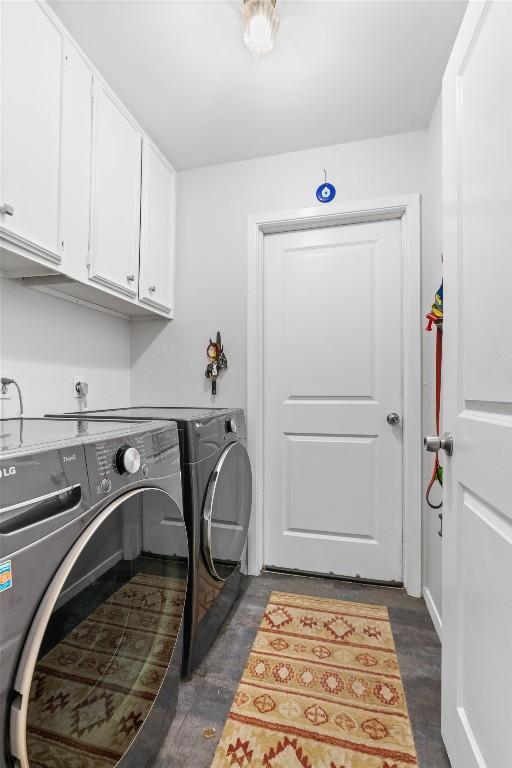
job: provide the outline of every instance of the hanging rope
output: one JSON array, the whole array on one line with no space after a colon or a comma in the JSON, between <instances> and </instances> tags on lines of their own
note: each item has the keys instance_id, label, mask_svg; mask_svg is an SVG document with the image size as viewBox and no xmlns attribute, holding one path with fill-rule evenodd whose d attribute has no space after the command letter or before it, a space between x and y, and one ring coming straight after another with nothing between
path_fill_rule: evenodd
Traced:
<instances>
[{"instance_id":1,"label":"hanging rope","mask_svg":"<svg viewBox=\"0 0 512 768\"><path fill-rule=\"evenodd\" d=\"M442 362L443 340L443 283L441 283L430 312L426 315L427 321L426 331L431 331L434 325L436 328L436 405L435 409L436 429L436 434L439 435L440 431L441 386L442 382ZM443 504L442 498L438 504L433 503L430 498L432 490L437 481L442 489L443 483L443 469L439 462L438 454L436 452L432 475L426 490L426 501L431 508L436 510L441 508Z\"/></svg>"}]
</instances>

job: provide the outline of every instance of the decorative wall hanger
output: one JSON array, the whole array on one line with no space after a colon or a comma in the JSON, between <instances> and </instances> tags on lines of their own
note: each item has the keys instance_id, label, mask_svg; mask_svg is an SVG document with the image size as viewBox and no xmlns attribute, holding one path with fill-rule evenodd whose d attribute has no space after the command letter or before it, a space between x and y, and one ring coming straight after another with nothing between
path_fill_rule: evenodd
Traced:
<instances>
[{"instance_id":1,"label":"decorative wall hanger","mask_svg":"<svg viewBox=\"0 0 512 768\"><path fill-rule=\"evenodd\" d=\"M227 369L228 365L227 359L223 349L220 332L218 330L215 343L210 338L206 353L209 359L205 374L206 377L211 380L211 389L212 395L216 395L216 384L219 373L222 369Z\"/></svg>"},{"instance_id":2,"label":"decorative wall hanger","mask_svg":"<svg viewBox=\"0 0 512 768\"><path fill-rule=\"evenodd\" d=\"M327 182L327 175L325 169L323 169L324 173L324 182L317 188L316 192L316 196L319 202L323 203L327 203L331 202L334 198L336 194L336 190L333 184Z\"/></svg>"}]
</instances>

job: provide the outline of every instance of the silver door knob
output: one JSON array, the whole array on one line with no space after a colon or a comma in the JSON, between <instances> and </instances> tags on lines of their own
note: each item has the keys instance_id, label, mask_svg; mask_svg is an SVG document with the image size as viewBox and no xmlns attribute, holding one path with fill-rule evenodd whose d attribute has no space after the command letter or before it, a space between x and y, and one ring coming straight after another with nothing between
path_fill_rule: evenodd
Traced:
<instances>
[{"instance_id":1,"label":"silver door knob","mask_svg":"<svg viewBox=\"0 0 512 768\"><path fill-rule=\"evenodd\" d=\"M396 425L400 423L400 418L399 414L395 412L392 412L387 415L386 419L389 425Z\"/></svg>"},{"instance_id":2,"label":"silver door knob","mask_svg":"<svg viewBox=\"0 0 512 768\"><path fill-rule=\"evenodd\" d=\"M130 282L134 282L135 280L135 276L134 274L131 274L127 275L127 281Z\"/></svg>"},{"instance_id":3,"label":"silver door knob","mask_svg":"<svg viewBox=\"0 0 512 768\"><path fill-rule=\"evenodd\" d=\"M151 286L150 285L148 289L150 293L155 293L156 289L156 286L154 285Z\"/></svg>"},{"instance_id":4,"label":"silver door knob","mask_svg":"<svg viewBox=\"0 0 512 768\"><path fill-rule=\"evenodd\" d=\"M445 432L442 437L435 435L429 435L424 437L424 444L427 451L438 453L442 448L450 457L453 453L453 436L450 432Z\"/></svg>"},{"instance_id":5,"label":"silver door knob","mask_svg":"<svg viewBox=\"0 0 512 768\"><path fill-rule=\"evenodd\" d=\"M3 204L0 208L0 213L5 215L12 216L14 215L14 207L8 204Z\"/></svg>"}]
</instances>

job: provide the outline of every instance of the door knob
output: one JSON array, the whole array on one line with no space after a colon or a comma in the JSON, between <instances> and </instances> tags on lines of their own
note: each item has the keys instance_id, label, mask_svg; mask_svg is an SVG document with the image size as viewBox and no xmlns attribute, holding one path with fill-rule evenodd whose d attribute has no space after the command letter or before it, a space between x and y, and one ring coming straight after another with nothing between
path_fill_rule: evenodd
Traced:
<instances>
[{"instance_id":1,"label":"door knob","mask_svg":"<svg viewBox=\"0 0 512 768\"><path fill-rule=\"evenodd\" d=\"M150 293L155 293L156 289L156 286L154 285L151 286L150 285L148 289Z\"/></svg>"},{"instance_id":2,"label":"door knob","mask_svg":"<svg viewBox=\"0 0 512 768\"><path fill-rule=\"evenodd\" d=\"M387 415L386 419L389 425L396 425L400 423L400 418L399 414L395 412L392 412Z\"/></svg>"},{"instance_id":3,"label":"door knob","mask_svg":"<svg viewBox=\"0 0 512 768\"><path fill-rule=\"evenodd\" d=\"M135 276L134 274L131 274L127 275L127 281L130 282L134 282L135 280Z\"/></svg>"},{"instance_id":4,"label":"door knob","mask_svg":"<svg viewBox=\"0 0 512 768\"><path fill-rule=\"evenodd\" d=\"M5 215L12 216L14 215L14 209L12 205L5 203L7 204L3 204L0 208L0 213Z\"/></svg>"},{"instance_id":5,"label":"door knob","mask_svg":"<svg viewBox=\"0 0 512 768\"><path fill-rule=\"evenodd\" d=\"M445 432L442 437L435 435L424 436L424 444L427 451L438 453L442 448L450 457L453 453L453 436L450 432Z\"/></svg>"}]
</instances>

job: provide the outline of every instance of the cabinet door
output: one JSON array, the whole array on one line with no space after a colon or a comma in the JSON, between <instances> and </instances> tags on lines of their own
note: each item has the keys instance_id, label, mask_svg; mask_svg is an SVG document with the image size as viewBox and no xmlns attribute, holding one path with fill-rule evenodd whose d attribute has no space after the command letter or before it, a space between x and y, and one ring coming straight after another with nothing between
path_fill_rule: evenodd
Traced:
<instances>
[{"instance_id":1,"label":"cabinet door","mask_svg":"<svg viewBox=\"0 0 512 768\"><path fill-rule=\"evenodd\" d=\"M87 271L90 225L91 165L92 131L92 91L93 77L90 69L72 44L66 43L65 47L63 79L62 133L61 178L61 219L60 240L63 251L63 266L68 276L83 280L87 279Z\"/></svg>"},{"instance_id":2,"label":"cabinet door","mask_svg":"<svg viewBox=\"0 0 512 768\"><path fill-rule=\"evenodd\" d=\"M2 137L1 158L1 194L0 205L12 205L13 215L0 214L0 225L12 234L15 242L54 263L61 262L58 247L59 225L59 183L62 61L63 49L63 37L36 2L1 2L2 47L1 104Z\"/></svg>"},{"instance_id":3,"label":"cabinet door","mask_svg":"<svg viewBox=\"0 0 512 768\"><path fill-rule=\"evenodd\" d=\"M115 98L102 83L96 81L94 89L93 114L93 182L91 228L90 279L118 292L131 296L137 296L138 281L140 215L141 151L141 135L136 125Z\"/></svg>"},{"instance_id":4,"label":"cabinet door","mask_svg":"<svg viewBox=\"0 0 512 768\"><path fill-rule=\"evenodd\" d=\"M153 145L146 139L143 149L142 179L141 228L140 264L139 296L140 300L166 312L170 312L173 306L174 272L175 208L175 174Z\"/></svg>"}]
</instances>

